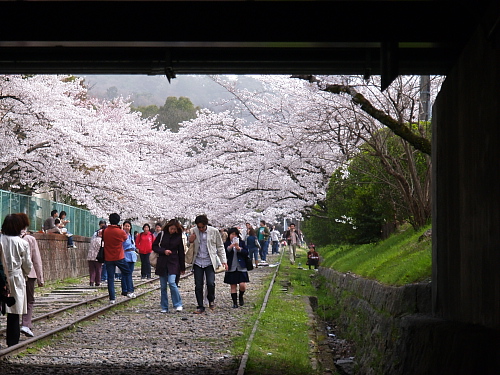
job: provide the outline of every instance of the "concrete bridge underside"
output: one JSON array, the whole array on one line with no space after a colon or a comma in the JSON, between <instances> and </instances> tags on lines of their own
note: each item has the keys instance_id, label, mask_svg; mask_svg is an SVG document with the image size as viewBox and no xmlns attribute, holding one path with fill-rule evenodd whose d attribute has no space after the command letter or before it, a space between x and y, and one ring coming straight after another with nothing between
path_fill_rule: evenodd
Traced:
<instances>
[{"instance_id":1,"label":"concrete bridge underside","mask_svg":"<svg viewBox=\"0 0 500 375\"><path fill-rule=\"evenodd\" d=\"M68 73L165 74L170 78L186 73L378 74L382 75L385 87L397 74L446 74L447 78L433 109L433 314L448 321L479 326L498 336L500 329L500 197L498 190L500 158L500 6L498 1L352 1L323 2L108 2L0 2L0 74L27 73Z\"/></svg>"}]
</instances>

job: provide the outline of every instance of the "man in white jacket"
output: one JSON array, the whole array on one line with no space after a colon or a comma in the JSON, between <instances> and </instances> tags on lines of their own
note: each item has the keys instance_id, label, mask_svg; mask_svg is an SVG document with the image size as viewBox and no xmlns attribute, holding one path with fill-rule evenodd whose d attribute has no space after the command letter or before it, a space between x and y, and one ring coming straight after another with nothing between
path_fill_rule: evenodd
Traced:
<instances>
[{"instance_id":1,"label":"man in white jacket","mask_svg":"<svg viewBox=\"0 0 500 375\"><path fill-rule=\"evenodd\" d=\"M206 278L207 292L207 297L209 304L209 308L215 309L215 270L217 267L217 255L226 270L228 269L225 251L221 236L219 230L213 227L208 225L208 218L204 215L200 215L195 218L196 228L191 229L191 233L189 237L189 242L194 244L193 271L195 283L195 293L198 305L197 310L193 313L200 314L205 312L203 291L204 277Z\"/></svg>"}]
</instances>

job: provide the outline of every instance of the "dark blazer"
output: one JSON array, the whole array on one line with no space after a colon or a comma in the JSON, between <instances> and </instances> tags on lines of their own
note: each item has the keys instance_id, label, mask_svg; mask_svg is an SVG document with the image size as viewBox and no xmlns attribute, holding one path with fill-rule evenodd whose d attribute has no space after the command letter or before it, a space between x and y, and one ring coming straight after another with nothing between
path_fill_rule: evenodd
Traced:
<instances>
[{"instance_id":1,"label":"dark blazer","mask_svg":"<svg viewBox=\"0 0 500 375\"><path fill-rule=\"evenodd\" d=\"M163 237L161 233L157 236L153 244L153 251L159 254L155 274L158 275L164 275L168 269L168 274L173 274L180 275L181 271L185 271L185 260L184 245L182 239L183 234L179 233L171 234L167 232L163 232ZM169 249L173 252L169 256L165 255L165 250Z\"/></svg>"},{"instance_id":2,"label":"dark blazer","mask_svg":"<svg viewBox=\"0 0 500 375\"><path fill-rule=\"evenodd\" d=\"M237 257L240 267L245 268L246 268L246 263L245 258L249 255L248 250L246 245L244 241L240 239L239 241L239 245L241 249L241 251L237 252ZM231 242L228 238L224 244L224 247L226 251L227 262L228 264L228 269L231 269L232 262L233 260L234 252L233 248L232 248L228 250L228 248L231 244Z\"/></svg>"}]
</instances>

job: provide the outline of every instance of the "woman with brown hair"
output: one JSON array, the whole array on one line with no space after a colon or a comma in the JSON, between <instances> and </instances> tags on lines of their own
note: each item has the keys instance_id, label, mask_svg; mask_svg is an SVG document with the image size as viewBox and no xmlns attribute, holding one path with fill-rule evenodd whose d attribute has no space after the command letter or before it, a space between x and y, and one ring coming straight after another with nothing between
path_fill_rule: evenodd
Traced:
<instances>
[{"instance_id":1,"label":"woman with brown hair","mask_svg":"<svg viewBox=\"0 0 500 375\"><path fill-rule=\"evenodd\" d=\"M260 247L255 230L251 228L247 231L246 244L250 258L250 259L254 260L255 265L253 266L258 269L258 260Z\"/></svg>"},{"instance_id":2,"label":"woman with brown hair","mask_svg":"<svg viewBox=\"0 0 500 375\"><path fill-rule=\"evenodd\" d=\"M153 250L159 255L157 261L155 274L160 277L161 293L161 298L160 302L161 308L161 312L165 313L169 311L168 304L167 286L169 287L172 300L172 304L176 311L182 311L183 307L181 298L176 281L179 276L185 272L185 256L183 238L183 233L184 229L178 220L172 219L165 226L160 234L158 234L153 244Z\"/></svg>"},{"instance_id":3,"label":"woman with brown hair","mask_svg":"<svg viewBox=\"0 0 500 375\"><path fill-rule=\"evenodd\" d=\"M25 280L31 271L32 265L30 250L28 242L21 238L21 233L25 228L25 223L22 217L16 214L11 214L6 216L1 228L2 234L0 237L0 243L2 251L0 258L3 261L4 271L8 276L7 281L11 297L15 297L15 304L7 308L7 324L6 339L8 347L18 344L20 335L19 316L27 313L26 290L26 284Z\"/></svg>"}]
</instances>

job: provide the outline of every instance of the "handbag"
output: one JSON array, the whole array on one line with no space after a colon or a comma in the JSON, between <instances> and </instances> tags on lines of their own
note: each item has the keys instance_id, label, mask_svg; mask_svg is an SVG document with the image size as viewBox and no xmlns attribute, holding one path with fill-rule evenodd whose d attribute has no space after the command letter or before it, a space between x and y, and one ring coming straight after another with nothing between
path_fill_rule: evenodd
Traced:
<instances>
[{"instance_id":1,"label":"handbag","mask_svg":"<svg viewBox=\"0 0 500 375\"><path fill-rule=\"evenodd\" d=\"M194 242L192 243L190 243L185 254L185 263L188 264L192 264L194 260L194 246L195 248Z\"/></svg>"},{"instance_id":2,"label":"handbag","mask_svg":"<svg viewBox=\"0 0 500 375\"><path fill-rule=\"evenodd\" d=\"M154 251L152 251L149 256L149 260L152 267L156 268L157 262L157 260L159 256L159 254Z\"/></svg>"},{"instance_id":3,"label":"handbag","mask_svg":"<svg viewBox=\"0 0 500 375\"><path fill-rule=\"evenodd\" d=\"M215 269L215 273L219 273L227 271L226 270L225 268L222 264L220 265Z\"/></svg>"},{"instance_id":4,"label":"handbag","mask_svg":"<svg viewBox=\"0 0 500 375\"><path fill-rule=\"evenodd\" d=\"M255 240L255 244L259 250L261 250L261 246L257 238Z\"/></svg>"},{"instance_id":5,"label":"handbag","mask_svg":"<svg viewBox=\"0 0 500 375\"><path fill-rule=\"evenodd\" d=\"M99 263L103 263L105 262L104 253L104 248L103 237L104 231L103 229L101 236L101 244L99 250L97 254L96 259Z\"/></svg>"},{"instance_id":6,"label":"handbag","mask_svg":"<svg viewBox=\"0 0 500 375\"><path fill-rule=\"evenodd\" d=\"M216 255L216 262L215 273L219 273L227 271L224 265L223 266L218 255Z\"/></svg>"},{"instance_id":7,"label":"handbag","mask_svg":"<svg viewBox=\"0 0 500 375\"><path fill-rule=\"evenodd\" d=\"M248 254L245 258L245 260L247 271L249 271L253 270L254 266L253 265L252 260Z\"/></svg>"},{"instance_id":8,"label":"handbag","mask_svg":"<svg viewBox=\"0 0 500 375\"><path fill-rule=\"evenodd\" d=\"M153 251L152 251L149 256L149 260L152 267L156 268L157 262L159 255L157 252ZM161 231L160 239L158 245L159 246L160 246L163 238L163 231Z\"/></svg>"}]
</instances>

